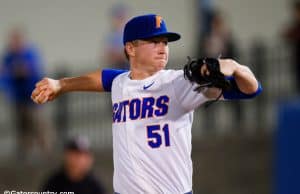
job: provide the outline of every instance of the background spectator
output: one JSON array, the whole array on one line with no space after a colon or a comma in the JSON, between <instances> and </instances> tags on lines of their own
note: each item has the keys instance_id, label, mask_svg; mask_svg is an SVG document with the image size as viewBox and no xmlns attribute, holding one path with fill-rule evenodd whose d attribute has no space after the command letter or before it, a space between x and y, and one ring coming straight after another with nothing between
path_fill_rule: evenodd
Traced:
<instances>
[{"instance_id":1,"label":"background spectator","mask_svg":"<svg viewBox=\"0 0 300 194\"><path fill-rule=\"evenodd\" d=\"M5 91L7 98L11 103L13 107L13 116L16 120L15 124L17 136L17 154L22 158L30 159L36 148L41 148L41 152L48 155L50 150L51 133L49 123L45 119L41 108L32 103L30 96L36 82L41 79L44 73L42 60L38 50L31 44L27 40L24 31L19 28L13 28L8 35L7 45L4 51L1 63L1 74Z\"/></svg>"},{"instance_id":2,"label":"background spectator","mask_svg":"<svg viewBox=\"0 0 300 194\"><path fill-rule=\"evenodd\" d=\"M123 29L128 17L128 7L124 4L115 4L111 9L110 18L109 18L111 30L106 40L105 55L106 60L109 65L114 68L124 69L128 69L129 65L124 53L123 38Z\"/></svg>"},{"instance_id":3,"label":"background spectator","mask_svg":"<svg viewBox=\"0 0 300 194\"><path fill-rule=\"evenodd\" d=\"M292 61L294 67L296 78L296 80L297 92L300 93L300 1L296 0L292 5L292 17L289 25L284 31L283 36L284 38L288 43L291 47L291 51Z\"/></svg>"},{"instance_id":4,"label":"background spectator","mask_svg":"<svg viewBox=\"0 0 300 194\"><path fill-rule=\"evenodd\" d=\"M66 144L63 157L63 165L58 171L51 175L48 179L43 185L41 191L62 192L73 192L76 194L89 194L87 193L96 194L101 194L105 193L102 184L91 172L91 170L93 163L93 156L91 152L90 147L88 140L82 137L78 137L70 140Z\"/></svg>"}]
</instances>

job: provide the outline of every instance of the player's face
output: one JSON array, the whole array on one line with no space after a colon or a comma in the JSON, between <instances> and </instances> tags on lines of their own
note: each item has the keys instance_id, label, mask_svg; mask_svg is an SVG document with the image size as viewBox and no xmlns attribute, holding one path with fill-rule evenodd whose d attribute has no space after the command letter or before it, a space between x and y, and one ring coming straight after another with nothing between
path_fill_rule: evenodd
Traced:
<instances>
[{"instance_id":1,"label":"player's face","mask_svg":"<svg viewBox=\"0 0 300 194\"><path fill-rule=\"evenodd\" d=\"M166 65L168 61L169 49L168 45L168 41L166 37L154 37L156 38L152 38L145 40L137 40L135 43L135 52L136 62L142 66L139 68L143 68L146 70L155 72L165 68Z\"/></svg>"}]
</instances>

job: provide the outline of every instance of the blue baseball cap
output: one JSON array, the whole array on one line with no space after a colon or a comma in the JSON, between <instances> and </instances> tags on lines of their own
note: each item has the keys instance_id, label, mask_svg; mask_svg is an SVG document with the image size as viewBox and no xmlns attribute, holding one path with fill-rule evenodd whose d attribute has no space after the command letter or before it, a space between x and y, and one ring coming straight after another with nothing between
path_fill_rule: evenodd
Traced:
<instances>
[{"instance_id":1,"label":"blue baseball cap","mask_svg":"<svg viewBox=\"0 0 300 194\"><path fill-rule=\"evenodd\" d=\"M147 14L149 15L144 15L135 17L126 23L124 30L123 37L123 42L124 46L127 42L133 41L139 39L146 39L159 36L165 37L167 38L169 42L179 40L181 36L177 33L173 32L168 32L165 21L163 20L161 16L153 14Z\"/></svg>"}]
</instances>

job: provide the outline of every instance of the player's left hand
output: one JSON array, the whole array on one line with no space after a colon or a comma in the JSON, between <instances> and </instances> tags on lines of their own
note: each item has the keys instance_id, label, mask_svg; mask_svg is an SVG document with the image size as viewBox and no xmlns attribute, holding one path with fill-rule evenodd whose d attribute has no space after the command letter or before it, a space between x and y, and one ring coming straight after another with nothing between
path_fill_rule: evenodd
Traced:
<instances>
[{"instance_id":1,"label":"player's left hand","mask_svg":"<svg viewBox=\"0 0 300 194\"><path fill-rule=\"evenodd\" d=\"M239 64L235 61L231 59L218 59L219 61L220 67L220 71L226 76L233 76L235 72L238 67Z\"/></svg>"},{"instance_id":2,"label":"player's left hand","mask_svg":"<svg viewBox=\"0 0 300 194\"><path fill-rule=\"evenodd\" d=\"M220 73L221 71L224 75L225 76L233 76L236 69L239 64L233 60L229 59L218 59L220 66ZM202 67L201 65L200 71L202 76L209 76L210 74L210 73L206 64L205 63Z\"/></svg>"}]
</instances>

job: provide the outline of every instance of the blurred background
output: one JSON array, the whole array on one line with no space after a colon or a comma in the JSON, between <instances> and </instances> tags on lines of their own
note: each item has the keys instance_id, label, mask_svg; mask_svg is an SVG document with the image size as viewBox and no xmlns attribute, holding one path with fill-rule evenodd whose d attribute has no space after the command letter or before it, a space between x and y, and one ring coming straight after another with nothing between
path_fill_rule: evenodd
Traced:
<instances>
[{"instance_id":1,"label":"blurred background","mask_svg":"<svg viewBox=\"0 0 300 194\"><path fill-rule=\"evenodd\" d=\"M82 170L65 172L63 181L87 174L92 171L99 193L113 193L112 176L113 172L111 120L111 102L109 94L86 93L74 93L63 96L53 102L44 105L36 106L30 101L30 95L36 81L46 75L52 78L79 75L100 68L121 68L125 69L129 67L123 55L122 30L125 22L133 16L150 13L161 15L167 23L169 30L182 34L182 40L170 44L170 60L167 68L181 69L186 60L186 56L200 57L205 56L231 58L250 67L262 84L264 91L259 97L246 101L218 102L208 108L200 108L195 111L193 130L193 148L192 155L194 166L193 188L195 194L258 194L278 193L299 194L300 172L300 144L298 140L300 134L297 122L300 118L300 1L294 0L171 0L157 1L135 0L112 1L96 0L54 0L50 1L28 0L0 0L0 108L0 191L9 190L38 191L47 188L56 172L63 166L69 165ZM78 137L84 137L83 150L80 141L74 141ZM70 154L70 144L74 145Z\"/></svg>"}]
</instances>

